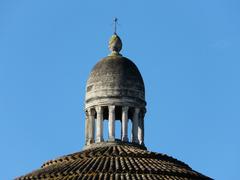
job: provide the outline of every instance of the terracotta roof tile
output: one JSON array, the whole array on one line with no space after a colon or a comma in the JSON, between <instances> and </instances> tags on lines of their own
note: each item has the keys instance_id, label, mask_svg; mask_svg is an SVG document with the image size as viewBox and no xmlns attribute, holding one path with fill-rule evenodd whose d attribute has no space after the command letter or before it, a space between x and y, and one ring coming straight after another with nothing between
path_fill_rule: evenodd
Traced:
<instances>
[{"instance_id":1,"label":"terracotta roof tile","mask_svg":"<svg viewBox=\"0 0 240 180\"><path fill-rule=\"evenodd\" d=\"M43 179L54 180L78 180L82 179L97 180L101 179L104 180L122 180L129 179L144 180L148 179L151 180L155 179L170 180L195 180L211 179L193 170L186 164L178 160L163 154L151 152L128 144L120 144L118 145L113 145L93 148L58 158L58 159L49 161L43 164L41 168L17 179L18 180L31 180L35 179L39 180Z\"/></svg>"}]
</instances>

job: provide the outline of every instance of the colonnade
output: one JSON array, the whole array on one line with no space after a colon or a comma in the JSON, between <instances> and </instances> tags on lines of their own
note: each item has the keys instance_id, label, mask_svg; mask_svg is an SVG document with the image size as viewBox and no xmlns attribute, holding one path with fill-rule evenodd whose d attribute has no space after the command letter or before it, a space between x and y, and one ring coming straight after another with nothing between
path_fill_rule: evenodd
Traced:
<instances>
[{"instance_id":1,"label":"colonnade","mask_svg":"<svg viewBox=\"0 0 240 180\"><path fill-rule=\"evenodd\" d=\"M132 131L131 142L136 143L143 145L144 143L144 121L145 109L141 109L137 107L133 107L123 106L121 109L121 141L128 142L129 142L128 132L129 114L130 109L133 113L132 118ZM104 112L103 112L106 106L98 106L87 109L86 113L85 132L85 144L88 145L95 143L103 142L104 141L103 134L103 117ZM108 110L108 141L115 141L116 137L115 136L115 125L116 117L115 113L116 107L112 105L111 106L107 106Z\"/></svg>"}]
</instances>

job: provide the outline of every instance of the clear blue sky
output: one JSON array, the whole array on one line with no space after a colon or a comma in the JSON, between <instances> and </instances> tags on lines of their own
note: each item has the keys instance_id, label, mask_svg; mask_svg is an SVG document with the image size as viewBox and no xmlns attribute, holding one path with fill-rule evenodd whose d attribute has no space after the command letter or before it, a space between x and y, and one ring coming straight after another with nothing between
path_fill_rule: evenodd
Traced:
<instances>
[{"instance_id":1,"label":"clear blue sky","mask_svg":"<svg viewBox=\"0 0 240 180\"><path fill-rule=\"evenodd\" d=\"M149 150L168 154L187 163L194 169L218 180L233 180L240 179L240 139L240 18L240 2L236 0L207 0L195 1L191 0L149 1L115 1L43 0L39 1L27 0L0 0L0 156L0 180L8 180L31 171L40 167L43 162L54 158L81 150L84 143L84 106L85 84L91 69L97 61L108 55L107 42L113 31L112 20L116 16L120 19L118 31L123 41L123 55L133 60L139 68L145 81L147 102L146 127L146 144Z\"/></svg>"}]
</instances>

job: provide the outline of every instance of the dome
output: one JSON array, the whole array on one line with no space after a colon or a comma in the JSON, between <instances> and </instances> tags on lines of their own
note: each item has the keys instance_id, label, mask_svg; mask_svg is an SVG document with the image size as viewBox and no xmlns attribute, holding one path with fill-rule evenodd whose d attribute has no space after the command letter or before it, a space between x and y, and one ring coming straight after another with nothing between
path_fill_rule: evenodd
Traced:
<instances>
[{"instance_id":1,"label":"dome","mask_svg":"<svg viewBox=\"0 0 240 180\"><path fill-rule=\"evenodd\" d=\"M86 92L85 107L86 109L93 106L98 105L108 105L112 104L122 106L132 106L145 107L146 104L145 99L145 92L144 83L141 75L138 69L134 63L130 60L120 55L111 55L101 60L96 64L92 70L86 86Z\"/></svg>"},{"instance_id":2,"label":"dome","mask_svg":"<svg viewBox=\"0 0 240 180\"><path fill-rule=\"evenodd\" d=\"M24 176L17 178L17 180L86 180L116 180L129 179L154 180L158 179L163 180L209 180L212 179L195 171L190 167L184 163L178 160L164 154L148 151L144 143L144 127L146 108L144 83L141 75L135 64L130 60L124 57L119 53L122 47L121 39L115 33L111 38L109 42L109 49L112 51L110 55L97 63L92 70L86 86L85 111L85 145L83 150L79 152L61 157L44 163L42 167ZM119 133L115 133L117 125L119 128ZM108 137L104 137L104 131L108 133ZM104 121L108 123L108 126L104 126ZM121 121L116 125L115 121Z\"/></svg>"},{"instance_id":3,"label":"dome","mask_svg":"<svg viewBox=\"0 0 240 180\"><path fill-rule=\"evenodd\" d=\"M17 179L18 180L42 180L46 179L51 180L80 180L84 179L93 180L115 180L130 179L151 180L155 179L164 180L209 180L212 179L193 170L186 164L178 160L167 155L148 151L136 145L120 142L118 143L108 143L88 149L72 154L61 157L55 160L48 161L39 169Z\"/></svg>"}]
</instances>

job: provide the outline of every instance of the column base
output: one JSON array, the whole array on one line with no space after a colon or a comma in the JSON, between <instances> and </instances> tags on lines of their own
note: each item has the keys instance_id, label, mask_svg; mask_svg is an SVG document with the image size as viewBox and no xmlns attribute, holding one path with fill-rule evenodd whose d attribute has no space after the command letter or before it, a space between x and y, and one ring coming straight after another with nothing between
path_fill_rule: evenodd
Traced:
<instances>
[{"instance_id":1,"label":"column base","mask_svg":"<svg viewBox=\"0 0 240 180\"><path fill-rule=\"evenodd\" d=\"M145 146L144 142L139 142L140 145Z\"/></svg>"},{"instance_id":2,"label":"column base","mask_svg":"<svg viewBox=\"0 0 240 180\"><path fill-rule=\"evenodd\" d=\"M104 140L103 137L97 137L95 141L96 143L101 142L105 141Z\"/></svg>"},{"instance_id":3,"label":"column base","mask_svg":"<svg viewBox=\"0 0 240 180\"><path fill-rule=\"evenodd\" d=\"M113 137L109 137L108 141L110 142L114 142L115 140L115 138Z\"/></svg>"},{"instance_id":4,"label":"column base","mask_svg":"<svg viewBox=\"0 0 240 180\"><path fill-rule=\"evenodd\" d=\"M87 145L93 144L94 143L94 139L88 139L86 142Z\"/></svg>"},{"instance_id":5,"label":"column base","mask_svg":"<svg viewBox=\"0 0 240 180\"><path fill-rule=\"evenodd\" d=\"M122 137L122 141L127 142L129 141L128 137Z\"/></svg>"},{"instance_id":6,"label":"column base","mask_svg":"<svg viewBox=\"0 0 240 180\"><path fill-rule=\"evenodd\" d=\"M134 138L133 137L132 142L135 143L139 144L139 140Z\"/></svg>"}]
</instances>

